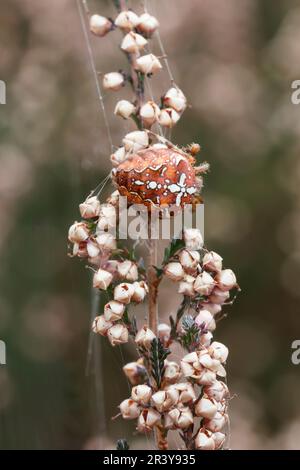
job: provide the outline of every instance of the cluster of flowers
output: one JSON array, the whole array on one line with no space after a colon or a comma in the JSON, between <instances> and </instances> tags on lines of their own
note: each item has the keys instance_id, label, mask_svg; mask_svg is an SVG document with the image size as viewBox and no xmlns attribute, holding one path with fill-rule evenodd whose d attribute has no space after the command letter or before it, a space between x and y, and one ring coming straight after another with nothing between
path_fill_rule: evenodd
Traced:
<instances>
[{"instance_id":1,"label":"cluster of flowers","mask_svg":"<svg viewBox=\"0 0 300 470\"><path fill-rule=\"evenodd\" d=\"M128 259L123 260L111 259L111 255L117 247L115 238L113 234L105 231L115 227L117 220L116 202L118 196L117 191L110 198L111 203L101 204L96 196L89 197L86 201L79 206L81 216L86 220L74 223L69 229L68 239L73 244L72 255L87 259L93 265L97 267L93 276L93 287L105 291L112 288L113 298L104 306L104 314L95 318L93 325L93 331L107 337L113 346L128 342L128 324L122 320L130 302L135 304L143 302L148 292L148 286L144 280L139 280L139 271L136 263Z\"/></svg>"},{"instance_id":2,"label":"cluster of flowers","mask_svg":"<svg viewBox=\"0 0 300 470\"><path fill-rule=\"evenodd\" d=\"M125 365L123 369L125 374L133 386L130 398L124 400L119 406L121 414L124 419L137 419L137 430L142 433L152 432L155 427L163 426L167 430L180 430L185 433L192 428L192 435L194 427L198 419L198 429L192 437L190 444L191 448L207 450L221 449L226 437L222 431L228 420L227 409L227 404L229 393L227 386L223 381L217 380L217 376L225 376L223 364L226 360L228 355L228 349L222 343L214 342L207 348L200 349L184 356L180 365L165 359L163 381L159 390L153 384L143 363L143 359ZM145 327L137 333L135 341L138 346L148 350L155 336L149 328ZM162 340L166 340L165 326Z\"/></svg>"},{"instance_id":3,"label":"cluster of flowers","mask_svg":"<svg viewBox=\"0 0 300 470\"><path fill-rule=\"evenodd\" d=\"M136 72L144 76L149 76L157 72L163 68L158 57L152 54L141 55L141 51L147 46L148 40L157 29L159 24L156 18L145 12L140 16L136 15L133 11L129 10L120 12L114 22L112 20L96 14L90 17L90 30L96 35L101 37L106 35L110 31L116 27L122 30L124 35L121 45L121 50L130 55L130 60ZM114 113L124 119L134 118L138 118L142 127L148 129L156 123L167 128L172 128L179 120L187 105L187 99L181 90L175 84L163 95L160 106L152 100L150 100L140 105L126 100L120 100L116 105ZM143 130L129 132L123 139L123 146L111 155L111 160L114 165L118 165L124 161L130 153L135 152L148 147L149 143L149 139L147 131ZM126 74L122 72L111 72L103 75L103 87L105 90L118 91L125 85L127 78Z\"/></svg>"},{"instance_id":4,"label":"cluster of flowers","mask_svg":"<svg viewBox=\"0 0 300 470\"><path fill-rule=\"evenodd\" d=\"M198 339L181 361L180 365L175 362L164 360L163 377L159 390L149 371L148 361L142 358L126 365L123 369L125 374L133 386L131 396L120 404L120 411L123 419L137 419L137 431L142 432L149 432L156 428L167 430L181 430L183 437L186 433L186 442L188 449L215 450L222 448L226 438L224 428L228 421L228 408L229 390L223 379L227 376L224 366L228 356L228 349L224 344L212 340L212 332L216 326L214 315L220 311L221 306L229 297L229 291L238 284L232 270L222 270L222 258L214 252L206 252L201 262L203 243L200 231L196 229L184 230L185 248L180 250L175 257L176 261L169 262L165 267L165 274L173 280L180 282L180 291L195 299L200 295L200 302L195 304L196 315L193 320L199 331ZM156 335L145 325L136 335L135 342L139 351L148 351ZM171 335L171 326L161 323L158 328L158 337L163 347L169 347L174 339ZM183 283L192 284L192 289L183 289ZM177 325L178 328L184 330L183 326ZM202 308L204 304L208 309Z\"/></svg>"},{"instance_id":5,"label":"cluster of flowers","mask_svg":"<svg viewBox=\"0 0 300 470\"><path fill-rule=\"evenodd\" d=\"M230 290L238 287L235 275L231 269L222 269L222 257L218 254L212 251L205 251L203 248L203 240L200 231L196 229L186 229L184 233L185 239L185 248L179 251L175 259L166 265L164 271L166 276L171 280L179 283L178 292L185 296L189 297L196 302L200 309L195 320L196 324L200 325L204 325L208 333L202 339L203 343L212 337L211 333L216 327L214 316L220 313L224 304L230 300ZM204 255L201 254L203 250Z\"/></svg>"}]
</instances>

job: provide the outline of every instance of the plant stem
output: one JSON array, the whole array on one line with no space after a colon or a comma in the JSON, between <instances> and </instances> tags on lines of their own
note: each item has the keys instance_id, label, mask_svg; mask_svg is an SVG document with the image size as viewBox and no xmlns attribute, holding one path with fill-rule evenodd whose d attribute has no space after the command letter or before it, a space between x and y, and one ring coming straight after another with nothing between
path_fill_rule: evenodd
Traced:
<instances>
[{"instance_id":1,"label":"plant stem","mask_svg":"<svg viewBox=\"0 0 300 470\"><path fill-rule=\"evenodd\" d=\"M149 297L148 325L155 335L157 335L158 319L158 305L157 301L158 289L158 280L155 268L153 267L157 265L157 240L149 240L149 246L148 267L148 271Z\"/></svg>"}]
</instances>

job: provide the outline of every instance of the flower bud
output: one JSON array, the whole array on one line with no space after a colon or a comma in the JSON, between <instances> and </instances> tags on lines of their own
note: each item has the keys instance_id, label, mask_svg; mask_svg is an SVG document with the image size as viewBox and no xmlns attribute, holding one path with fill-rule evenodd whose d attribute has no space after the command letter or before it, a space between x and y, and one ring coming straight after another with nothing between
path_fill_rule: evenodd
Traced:
<instances>
[{"instance_id":1,"label":"flower bud","mask_svg":"<svg viewBox=\"0 0 300 470\"><path fill-rule=\"evenodd\" d=\"M221 402L224 398L228 398L229 396L229 391L227 386L224 382L220 381L215 381L209 385L205 386L203 390L206 395L217 402Z\"/></svg>"},{"instance_id":2,"label":"flower bud","mask_svg":"<svg viewBox=\"0 0 300 470\"><path fill-rule=\"evenodd\" d=\"M110 300L104 307L104 316L107 321L117 321L121 319L125 311L125 305L117 301L113 300Z\"/></svg>"},{"instance_id":3,"label":"flower bud","mask_svg":"<svg viewBox=\"0 0 300 470\"><path fill-rule=\"evenodd\" d=\"M221 305L208 302L210 303L204 303L203 306L205 310L207 310L214 316L219 313L220 313L222 309ZM209 300L211 297L210 295Z\"/></svg>"},{"instance_id":4,"label":"flower bud","mask_svg":"<svg viewBox=\"0 0 300 470\"><path fill-rule=\"evenodd\" d=\"M215 443L215 447L217 450L222 448L222 447L224 444L226 437L227 436L223 433L221 432L217 432L212 434L212 437Z\"/></svg>"},{"instance_id":5,"label":"flower bud","mask_svg":"<svg viewBox=\"0 0 300 470\"><path fill-rule=\"evenodd\" d=\"M143 13L139 18L138 24L137 25L137 29L140 33L145 35L145 36L149 37L156 31L159 26L159 23L157 19L153 16L147 13Z\"/></svg>"},{"instance_id":6,"label":"flower bud","mask_svg":"<svg viewBox=\"0 0 300 470\"><path fill-rule=\"evenodd\" d=\"M107 335L110 342L112 346L117 346L115 345L123 344L128 342L128 330L124 324L119 323L114 325L108 330Z\"/></svg>"},{"instance_id":7,"label":"flower bud","mask_svg":"<svg viewBox=\"0 0 300 470\"><path fill-rule=\"evenodd\" d=\"M200 294L204 296L208 296L212 291L215 285L215 283L214 279L210 274L205 271L204 271L198 275L195 281L194 286L195 291Z\"/></svg>"},{"instance_id":8,"label":"flower bud","mask_svg":"<svg viewBox=\"0 0 300 470\"><path fill-rule=\"evenodd\" d=\"M103 232L98 235L97 235L96 239L97 243L101 249L101 250L106 251L110 251L116 249L116 240L114 236L110 233Z\"/></svg>"},{"instance_id":9,"label":"flower bud","mask_svg":"<svg viewBox=\"0 0 300 470\"><path fill-rule=\"evenodd\" d=\"M149 144L149 140L147 132L143 131L133 131L126 135L123 139L123 143L127 152L136 152L144 148L147 148Z\"/></svg>"},{"instance_id":10,"label":"flower bud","mask_svg":"<svg viewBox=\"0 0 300 470\"><path fill-rule=\"evenodd\" d=\"M185 382L181 382L183 383L179 383L172 385L178 390L179 394L179 402L183 404L189 404L195 401L196 399L196 395L193 387L191 383Z\"/></svg>"},{"instance_id":11,"label":"flower bud","mask_svg":"<svg viewBox=\"0 0 300 470\"><path fill-rule=\"evenodd\" d=\"M199 229L198 229L189 228L184 230L184 238L185 244L187 249L192 250L200 250L203 246L203 239L201 233Z\"/></svg>"},{"instance_id":12,"label":"flower bud","mask_svg":"<svg viewBox=\"0 0 300 470\"><path fill-rule=\"evenodd\" d=\"M223 304L230 298L230 294L229 291L224 291L222 290L217 287L215 287L209 297L209 301L213 303L214 304L218 304L219 306Z\"/></svg>"},{"instance_id":13,"label":"flower bud","mask_svg":"<svg viewBox=\"0 0 300 470\"><path fill-rule=\"evenodd\" d=\"M156 338L155 334L146 326L143 327L143 328L139 330L135 338L135 341L137 345L145 348L148 349L151 347L151 343L154 338Z\"/></svg>"},{"instance_id":14,"label":"flower bud","mask_svg":"<svg viewBox=\"0 0 300 470\"><path fill-rule=\"evenodd\" d=\"M89 197L82 203L79 206L81 216L86 219L93 218L99 216L100 208L100 202L96 196L92 196L94 197Z\"/></svg>"},{"instance_id":15,"label":"flower bud","mask_svg":"<svg viewBox=\"0 0 300 470\"><path fill-rule=\"evenodd\" d=\"M193 425L193 416L191 410L187 407L182 407L178 408L174 408L173 410L169 411L168 415L171 420L176 428L184 429L188 428L192 423Z\"/></svg>"},{"instance_id":16,"label":"flower bud","mask_svg":"<svg viewBox=\"0 0 300 470\"><path fill-rule=\"evenodd\" d=\"M129 304L133 295L134 291L134 287L133 284L127 283L122 283L118 285L117 285L114 290L114 300L118 301L124 304Z\"/></svg>"},{"instance_id":17,"label":"flower bud","mask_svg":"<svg viewBox=\"0 0 300 470\"><path fill-rule=\"evenodd\" d=\"M117 72L111 72L106 74L105 74L103 78L103 88L106 90L117 91L121 89L124 84L124 77L121 73Z\"/></svg>"},{"instance_id":18,"label":"flower bud","mask_svg":"<svg viewBox=\"0 0 300 470\"><path fill-rule=\"evenodd\" d=\"M174 127L180 118L180 116L174 109L170 108L166 108L161 110L158 121L160 125L164 127L170 128Z\"/></svg>"},{"instance_id":19,"label":"flower bud","mask_svg":"<svg viewBox=\"0 0 300 470\"><path fill-rule=\"evenodd\" d=\"M211 370L207 369L203 369L196 377L197 383L200 385L209 385L213 383L216 379L216 373Z\"/></svg>"},{"instance_id":20,"label":"flower bud","mask_svg":"<svg viewBox=\"0 0 300 470\"><path fill-rule=\"evenodd\" d=\"M185 274L183 269L180 263L178 262L171 262L167 264L164 269L165 275L170 279L174 281L180 281L184 278Z\"/></svg>"},{"instance_id":21,"label":"flower bud","mask_svg":"<svg viewBox=\"0 0 300 470\"><path fill-rule=\"evenodd\" d=\"M123 40L121 44L121 49L126 52L128 53L137 54L139 51L141 49L146 45L148 41L141 35L133 32L132 31L128 33L127 33Z\"/></svg>"},{"instance_id":22,"label":"flower bud","mask_svg":"<svg viewBox=\"0 0 300 470\"><path fill-rule=\"evenodd\" d=\"M166 347L170 339L171 329L170 325L164 323L160 323L162 324L159 324L157 329L158 331L158 337L164 346Z\"/></svg>"},{"instance_id":23,"label":"flower bud","mask_svg":"<svg viewBox=\"0 0 300 470\"><path fill-rule=\"evenodd\" d=\"M143 361L139 359L137 362L133 362L126 364L123 368L123 370L127 378L130 382L132 385L136 385L140 384L144 382L147 375L147 371L143 365Z\"/></svg>"},{"instance_id":24,"label":"flower bud","mask_svg":"<svg viewBox=\"0 0 300 470\"><path fill-rule=\"evenodd\" d=\"M180 282L178 290L178 293L188 296L192 297L195 295L194 284L195 279L194 277L190 275L186 275L184 278L184 280Z\"/></svg>"},{"instance_id":25,"label":"flower bud","mask_svg":"<svg viewBox=\"0 0 300 470\"><path fill-rule=\"evenodd\" d=\"M131 301L134 302L139 303L143 302L148 292L148 288L147 284L143 281L139 281L141 282L134 282L133 284L134 288L134 292Z\"/></svg>"},{"instance_id":26,"label":"flower bud","mask_svg":"<svg viewBox=\"0 0 300 470\"><path fill-rule=\"evenodd\" d=\"M163 99L163 101L164 105L168 107L173 108L176 112L181 113L186 109L187 103L186 97L180 89L176 87L173 87L168 90Z\"/></svg>"},{"instance_id":27,"label":"flower bud","mask_svg":"<svg viewBox=\"0 0 300 470\"><path fill-rule=\"evenodd\" d=\"M212 419L214 417L217 412L217 408L216 403L212 400L206 397L203 397L196 403L195 408L195 412L196 416L201 417Z\"/></svg>"},{"instance_id":28,"label":"flower bud","mask_svg":"<svg viewBox=\"0 0 300 470\"><path fill-rule=\"evenodd\" d=\"M124 11L120 12L115 21L115 25L124 31L127 32L132 30L138 25L139 21L139 17L132 11L128 10L129 11Z\"/></svg>"},{"instance_id":29,"label":"flower bud","mask_svg":"<svg viewBox=\"0 0 300 470\"><path fill-rule=\"evenodd\" d=\"M152 399L151 400L153 407L157 409L160 413L167 411L178 402L179 396L179 392L173 387L171 387L166 390L161 390L152 395Z\"/></svg>"},{"instance_id":30,"label":"flower bud","mask_svg":"<svg viewBox=\"0 0 300 470\"><path fill-rule=\"evenodd\" d=\"M123 401L122 402L119 406L122 417L127 420L134 419L138 418L138 417L140 413L140 409L138 405L134 400L130 399L127 399Z\"/></svg>"},{"instance_id":31,"label":"flower bud","mask_svg":"<svg viewBox=\"0 0 300 470\"><path fill-rule=\"evenodd\" d=\"M207 330L212 331L216 328L216 323L214 319L212 314L209 311L205 310L201 310L195 319L195 323L200 327L202 327Z\"/></svg>"},{"instance_id":32,"label":"flower bud","mask_svg":"<svg viewBox=\"0 0 300 470\"><path fill-rule=\"evenodd\" d=\"M205 419L204 421L204 427L214 433L222 431L223 427L224 427L228 420L228 415L217 412L213 419Z\"/></svg>"},{"instance_id":33,"label":"flower bud","mask_svg":"<svg viewBox=\"0 0 300 470\"><path fill-rule=\"evenodd\" d=\"M163 375L164 382L171 384L176 383L181 374L180 370L180 366L175 362L165 360L164 365L164 377Z\"/></svg>"},{"instance_id":34,"label":"flower bud","mask_svg":"<svg viewBox=\"0 0 300 470\"><path fill-rule=\"evenodd\" d=\"M125 148L126 147L119 147L112 155L111 153L110 159L113 165L116 166L117 166L126 160L127 156L128 156L126 151Z\"/></svg>"},{"instance_id":35,"label":"flower bud","mask_svg":"<svg viewBox=\"0 0 300 470\"><path fill-rule=\"evenodd\" d=\"M138 272L137 265L133 262L130 260L126 260L124 261L119 263L118 266L118 273L120 277L127 280L128 281L132 282L137 280L138 278Z\"/></svg>"},{"instance_id":36,"label":"flower bud","mask_svg":"<svg viewBox=\"0 0 300 470\"><path fill-rule=\"evenodd\" d=\"M106 336L109 329L110 328L113 326L112 322L106 320L103 314L99 316L95 317L94 322L93 320L92 331L95 333L99 334L103 336Z\"/></svg>"},{"instance_id":37,"label":"flower bud","mask_svg":"<svg viewBox=\"0 0 300 470\"><path fill-rule=\"evenodd\" d=\"M160 419L161 415L157 411L152 408L145 408L147 409L143 409L138 419L137 431L145 433L146 432L151 432L153 428L158 422Z\"/></svg>"},{"instance_id":38,"label":"flower bud","mask_svg":"<svg viewBox=\"0 0 300 470\"><path fill-rule=\"evenodd\" d=\"M203 268L208 270L209 271L218 272L222 270L222 264L223 258L218 254L212 251L210 251L204 255L203 262Z\"/></svg>"},{"instance_id":39,"label":"flower bud","mask_svg":"<svg viewBox=\"0 0 300 470\"><path fill-rule=\"evenodd\" d=\"M149 404L152 395L152 391L150 387L147 385L141 384L143 385L138 385L132 388L131 398L141 405L145 405Z\"/></svg>"},{"instance_id":40,"label":"flower bud","mask_svg":"<svg viewBox=\"0 0 300 470\"><path fill-rule=\"evenodd\" d=\"M141 72L146 75L153 74L158 71L162 69L162 66L159 60L155 55L151 54L147 54L137 58L136 63L137 70Z\"/></svg>"},{"instance_id":41,"label":"flower bud","mask_svg":"<svg viewBox=\"0 0 300 470\"><path fill-rule=\"evenodd\" d=\"M144 125L149 127L154 124L158 120L160 113L160 109L157 104L153 101L148 101L148 102L141 106L140 111L139 113L141 118Z\"/></svg>"},{"instance_id":42,"label":"flower bud","mask_svg":"<svg viewBox=\"0 0 300 470\"><path fill-rule=\"evenodd\" d=\"M79 243L87 240L89 236L89 231L87 225L83 222L74 222L74 224L69 228L68 237L71 242L75 243Z\"/></svg>"},{"instance_id":43,"label":"flower bud","mask_svg":"<svg viewBox=\"0 0 300 470\"><path fill-rule=\"evenodd\" d=\"M213 438L211 433L204 428L201 428L197 434L196 438L195 439L195 448L198 450L214 450L215 448L215 442Z\"/></svg>"},{"instance_id":44,"label":"flower bud","mask_svg":"<svg viewBox=\"0 0 300 470\"><path fill-rule=\"evenodd\" d=\"M102 37L106 35L112 28L112 23L108 18L101 16L97 14L95 14L90 17L89 25L90 27L90 31L94 34L99 37Z\"/></svg>"},{"instance_id":45,"label":"flower bud","mask_svg":"<svg viewBox=\"0 0 300 470\"><path fill-rule=\"evenodd\" d=\"M99 289L103 290L107 290L107 289L111 283L113 278L113 275L109 272L105 270L101 269L100 269L94 274L93 279L93 287Z\"/></svg>"},{"instance_id":46,"label":"flower bud","mask_svg":"<svg viewBox=\"0 0 300 470\"><path fill-rule=\"evenodd\" d=\"M210 345L210 347L208 349L209 353L213 359L217 359L218 360L222 363L226 362L228 355L229 352L227 347L223 344L219 342L215 341Z\"/></svg>"},{"instance_id":47,"label":"flower bud","mask_svg":"<svg viewBox=\"0 0 300 470\"><path fill-rule=\"evenodd\" d=\"M120 116L125 119L127 119L136 111L136 107L130 102L127 100L120 100L117 104L114 111L114 114Z\"/></svg>"},{"instance_id":48,"label":"flower bud","mask_svg":"<svg viewBox=\"0 0 300 470\"><path fill-rule=\"evenodd\" d=\"M199 340L199 344L203 346L204 347L208 347L210 344L213 337L212 333L209 330L208 332L201 335L200 336Z\"/></svg>"},{"instance_id":49,"label":"flower bud","mask_svg":"<svg viewBox=\"0 0 300 470\"><path fill-rule=\"evenodd\" d=\"M217 283L219 289L224 290L222 291L227 291L231 289L237 285L236 277L232 270L230 269L225 269L218 273L215 279Z\"/></svg>"},{"instance_id":50,"label":"flower bud","mask_svg":"<svg viewBox=\"0 0 300 470\"><path fill-rule=\"evenodd\" d=\"M184 270L188 273L194 273L200 261L200 253L197 251L188 250L184 249L179 254L179 260Z\"/></svg>"}]
</instances>

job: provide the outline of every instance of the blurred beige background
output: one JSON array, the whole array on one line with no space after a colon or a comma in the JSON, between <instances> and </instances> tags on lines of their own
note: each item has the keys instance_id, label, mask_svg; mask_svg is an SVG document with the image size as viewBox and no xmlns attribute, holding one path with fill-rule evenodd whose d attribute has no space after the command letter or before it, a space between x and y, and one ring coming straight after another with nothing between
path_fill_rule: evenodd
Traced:
<instances>
[{"instance_id":1,"label":"blurred beige background","mask_svg":"<svg viewBox=\"0 0 300 470\"><path fill-rule=\"evenodd\" d=\"M110 169L107 138L98 104L75 0L2 0L0 14L0 78L7 83L7 104L0 106L0 337L7 345L7 366L0 366L0 448L114 448L116 439L127 437L133 449L153 445L133 435L135 425L111 420L121 400L129 394L121 370L124 361L133 357L132 348L112 349L98 337L94 342L89 375L85 375L89 337L91 303L90 276L82 263L67 257L66 228L78 217L77 206L91 189L105 177ZM300 163L300 107L291 103L291 82L300 78L300 2L295 0L148 0L148 9L160 20L162 37L177 84L185 91L191 105L173 133L174 143L200 142L203 149L202 157L211 163L211 173L206 177L204 193L206 208L206 244L223 255L225 264L236 272L243 291L217 330L217 339L231 347L228 365L230 389L236 396L231 403L231 449L300 449L300 366L291 364L291 342L300 337L299 299L300 251ZM117 31L103 39L93 38L98 70L104 72L123 68L126 63L118 48L120 36ZM130 127L111 113L121 93L105 96L115 146ZM175 312L178 298L165 294L171 286L163 285L160 316ZM89 0L91 11L110 16L116 15L111 1ZM169 86L167 73L152 81L155 97L159 97ZM141 13L141 1L128 2Z\"/></svg>"}]
</instances>

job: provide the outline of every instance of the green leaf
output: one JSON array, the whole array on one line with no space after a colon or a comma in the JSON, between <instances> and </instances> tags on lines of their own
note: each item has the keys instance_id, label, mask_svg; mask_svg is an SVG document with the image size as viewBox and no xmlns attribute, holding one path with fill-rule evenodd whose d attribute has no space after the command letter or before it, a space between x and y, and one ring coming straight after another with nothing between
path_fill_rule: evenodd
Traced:
<instances>
[{"instance_id":1,"label":"green leaf","mask_svg":"<svg viewBox=\"0 0 300 470\"><path fill-rule=\"evenodd\" d=\"M184 296L184 297L176 315L176 320L174 320L171 316L169 317L171 329L171 338L176 340L177 336L177 327L179 323L187 308L190 304L190 299L188 296Z\"/></svg>"},{"instance_id":2,"label":"green leaf","mask_svg":"<svg viewBox=\"0 0 300 470\"><path fill-rule=\"evenodd\" d=\"M170 353L170 349L164 348L159 338L154 338L151 343L150 358L151 370L151 374L155 381L158 389L160 388L164 373L164 362L167 357Z\"/></svg>"}]
</instances>

